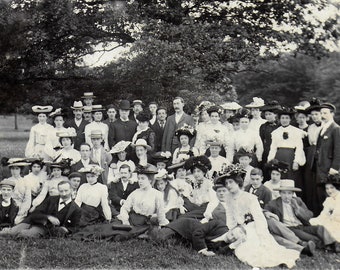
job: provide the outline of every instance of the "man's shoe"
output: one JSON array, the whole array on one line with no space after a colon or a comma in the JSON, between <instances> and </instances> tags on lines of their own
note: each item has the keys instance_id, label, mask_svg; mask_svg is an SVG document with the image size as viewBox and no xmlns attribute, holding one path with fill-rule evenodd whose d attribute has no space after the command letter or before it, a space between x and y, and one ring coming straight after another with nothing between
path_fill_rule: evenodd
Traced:
<instances>
[{"instance_id":1,"label":"man's shoe","mask_svg":"<svg viewBox=\"0 0 340 270\"><path fill-rule=\"evenodd\" d=\"M314 256L316 247L316 245L313 241L310 241L306 242L306 244L304 248L301 252L301 253L306 255L310 257Z\"/></svg>"}]
</instances>

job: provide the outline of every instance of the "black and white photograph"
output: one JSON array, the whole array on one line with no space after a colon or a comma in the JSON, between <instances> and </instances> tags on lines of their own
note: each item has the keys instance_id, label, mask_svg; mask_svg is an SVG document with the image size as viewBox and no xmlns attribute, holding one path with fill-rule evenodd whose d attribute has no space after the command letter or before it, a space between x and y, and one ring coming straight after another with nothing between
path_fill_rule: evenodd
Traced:
<instances>
[{"instance_id":1,"label":"black and white photograph","mask_svg":"<svg viewBox=\"0 0 340 270\"><path fill-rule=\"evenodd\" d=\"M0 269L326 269L340 269L340 0L49 0L0 0L0 246L1 252Z\"/></svg>"}]
</instances>

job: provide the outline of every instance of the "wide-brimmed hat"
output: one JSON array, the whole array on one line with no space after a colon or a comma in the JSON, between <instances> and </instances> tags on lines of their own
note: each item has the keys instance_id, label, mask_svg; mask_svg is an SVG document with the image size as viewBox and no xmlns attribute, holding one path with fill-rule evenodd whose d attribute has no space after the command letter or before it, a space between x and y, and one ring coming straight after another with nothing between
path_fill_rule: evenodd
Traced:
<instances>
[{"instance_id":1,"label":"wide-brimmed hat","mask_svg":"<svg viewBox=\"0 0 340 270\"><path fill-rule=\"evenodd\" d=\"M211 140L206 140L206 144L208 147L215 146L220 146L220 148L223 144L222 141L221 141L217 139L213 139Z\"/></svg>"},{"instance_id":2,"label":"wide-brimmed hat","mask_svg":"<svg viewBox=\"0 0 340 270\"><path fill-rule=\"evenodd\" d=\"M128 161L126 160L122 162L119 162L117 166L117 170L119 171L122 166L125 165L129 167L131 172L134 172L136 168L136 167L133 161L129 160Z\"/></svg>"},{"instance_id":3,"label":"wide-brimmed hat","mask_svg":"<svg viewBox=\"0 0 340 270\"><path fill-rule=\"evenodd\" d=\"M49 114L49 117L53 118L53 119L57 117L58 116L66 117L64 116L66 115L62 108L59 108L57 109L53 112Z\"/></svg>"},{"instance_id":4,"label":"wide-brimmed hat","mask_svg":"<svg viewBox=\"0 0 340 270\"><path fill-rule=\"evenodd\" d=\"M124 110L129 110L131 109L130 102L127 100L121 100L121 102L119 104L119 109Z\"/></svg>"},{"instance_id":5,"label":"wide-brimmed hat","mask_svg":"<svg viewBox=\"0 0 340 270\"><path fill-rule=\"evenodd\" d=\"M105 108L101 105L92 105L92 113L96 112L105 111Z\"/></svg>"},{"instance_id":6,"label":"wide-brimmed hat","mask_svg":"<svg viewBox=\"0 0 340 270\"><path fill-rule=\"evenodd\" d=\"M146 111L144 111L140 112L138 115L137 113L136 119L140 122L146 122L150 121L152 117L150 113Z\"/></svg>"},{"instance_id":7,"label":"wide-brimmed hat","mask_svg":"<svg viewBox=\"0 0 340 270\"><path fill-rule=\"evenodd\" d=\"M194 137L196 133L196 131L193 127L186 124L183 125L183 126L175 131L175 137L176 135L179 139L181 135L187 135L189 138L190 139Z\"/></svg>"},{"instance_id":8,"label":"wide-brimmed hat","mask_svg":"<svg viewBox=\"0 0 340 270\"><path fill-rule=\"evenodd\" d=\"M96 175L100 175L101 173L105 171L105 170L98 165L92 164L87 165L89 166L84 167L79 170L78 171L78 172L83 173L91 173Z\"/></svg>"},{"instance_id":9,"label":"wide-brimmed hat","mask_svg":"<svg viewBox=\"0 0 340 270\"><path fill-rule=\"evenodd\" d=\"M296 106L294 106L294 110L295 109L297 113L302 113L307 115L309 112L306 110L310 107L310 103L307 101L302 101Z\"/></svg>"},{"instance_id":10,"label":"wide-brimmed hat","mask_svg":"<svg viewBox=\"0 0 340 270\"><path fill-rule=\"evenodd\" d=\"M136 99L138 100L133 100L132 103L132 107L137 104L142 105L140 106L144 106L144 102L143 104L142 100L140 100Z\"/></svg>"},{"instance_id":11,"label":"wide-brimmed hat","mask_svg":"<svg viewBox=\"0 0 340 270\"><path fill-rule=\"evenodd\" d=\"M62 138L68 138L75 137L77 136L76 132L74 128L68 128L67 130L58 132L56 133L57 137Z\"/></svg>"},{"instance_id":12,"label":"wide-brimmed hat","mask_svg":"<svg viewBox=\"0 0 340 270\"><path fill-rule=\"evenodd\" d=\"M223 113L223 109L219 106L215 105L210 106L208 109L207 107L207 112L209 115L214 112L217 112L219 115Z\"/></svg>"},{"instance_id":13,"label":"wide-brimmed hat","mask_svg":"<svg viewBox=\"0 0 340 270\"><path fill-rule=\"evenodd\" d=\"M28 166L31 164L24 158L11 158L7 161L8 167L21 167Z\"/></svg>"},{"instance_id":14,"label":"wide-brimmed hat","mask_svg":"<svg viewBox=\"0 0 340 270\"><path fill-rule=\"evenodd\" d=\"M226 179L233 179L237 182L242 182L243 185L243 182L244 178L247 172L241 164L237 163L238 164L231 164L227 166L223 166L222 168L217 174L214 179L214 182L218 182Z\"/></svg>"},{"instance_id":15,"label":"wide-brimmed hat","mask_svg":"<svg viewBox=\"0 0 340 270\"><path fill-rule=\"evenodd\" d=\"M203 101L194 109L197 110L198 113L202 113L205 109L206 110L212 106L215 105L213 102L207 101Z\"/></svg>"},{"instance_id":16,"label":"wide-brimmed hat","mask_svg":"<svg viewBox=\"0 0 340 270\"><path fill-rule=\"evenodd\" d=\"M324 186L327 184L331 184L337 188L338 190L340 187L340 174L338 173L339 174L332 175L328 175L328 176L325 182L320 183L319 185Z\"/></svg>"},{"instance_id":17,"label":"wide-brimmed hat","mask_svg":"<svg viewBox=\"0 0 340 270\"><path fill-rule=\"evenodd\" d=\"M281 173L285 173L288 172L289 168L289 164L285 162L277 160L278 159L274 159L265 164L265 167L270 171L276 170L277 171Z\"/></svg>"},{"instance_id":18,"label":"wide-brimmed hat","mask_svg":"<svg viewBox=\"0 0 340 270\"><path fill-rule=\"evenodd\" d=\"M293 109L288 107L282 107L281 109L277 110L277 113L279 117L282 115L289 115L291 116L295 114L297 112Z\"/></svg>"},{"instance_id":19,"label":"wide-brimmed hat","mask_svg":"<svg viewBox=\"0 0 340 270\"><path fill-rule=\"evenodd\" d=\"M249 109L245 108L241 108L234 116L239 119L244 118L252 119L253 116L252 115Z\"/></svg>"},{"instance_id":20,"label":"wide-brimmed hat","mask_svg":"<svg viewBox=\"0 0 340 270\"><path fill-rule=\"evenodd\" d=\"M103 134L101 130L92 130L89 136L90 136L91 139L101 139L103 138Z\"/></svg>"},{"instance_id":21,"label":"wide-brimmed hat","mask_svg":"<svg viewBox=\"0 0 340 270\"><path fill-rule=\"evenodd\" d=\"M49 105L47 106L36 105L32 107L32 111L35 113L50 113L53 109L53 107Z\"/></svg>"},{"instance_id":22,"label":"wide-brimmed hat","mask_svg":"<svg viewBox=\"0 0 340 270\"><path fill-rule=\"evenodd\" d=\"M92 106L83 106L83 112L86 113L91 113L92 111Z\"/></svg>"},{"instance_id":23,"label":"wide-brimmed hat","mask_svg":"<svg viewBox=\"0 0 340 270\"><path fill-rule=\"evenodd\" d=\"M190 157L185 163L185 169L192 171L194 168L198 168L202 170L205 173L210 170L211 170L212 167L211 162L208 157L204 156L206 155L200 155L202 156L198 156Z\"/></svg>"},{"instance_id":24,"label":"wide-brimmed hat","mask_svg":"<svg viewBox=\"0 0 340 270\"><path fill-rule=\"evenodd\" d=\"M151 156L152 158L152 162L155 166L158 162L164 162L162 163L168 164L170 162L171 158L171 154L169 151L170 155L165 155L164 152L158 152L156 153Z\"/></svg>"},{"instance_id":25,"label":"wide-brimmed hat","mask_svg":"<svg viewBox=\"0 0 340 270\"><path fill-rule=\"evenodd\" d=\"M51 169L56 168L60 168L61 169L65 166L63 164L59 163L55 163L57 162L53 163L50 163L49 166Z\"/></svg>"},{"instance_id":26,"label":"wide-brimmed hat","mask_svg":"<svg viewBox=\"0 0 340 270\"><path fill-rule=\"evenodd\" d=\"M16 184L15 180L13 180L6 178L8 179L5 179L0 182L0 186L12 186L10 187L14 188Z\"/></svg>"},{"instance_id":27,"label":"wide-brimmed hat","mask_svg":"<svg viewBox=\"0 0 340 270\"><path fill-rule=\"evenodd\" d=\"M226 186L225 184L226 178L219 178L217 179L216 177L216 180L214 182L213 188L216 192L218 188L225 188Z\"/></svg>"},{"instance_id":28,"label":"wide-brimmed hat","mask_svg":"<svg viewBox=\"0 0 340 270\"><path fill-rule=\"evenodd\" d=\"M264 100L262 98L254 97L253 96L253 101L249 104L245 105L246 108L259 108L265 106Z\"/></svg>"},{"instance_id":29,"label":"wide-brimmed hat","mask_svg":"<svg viewBox=\"0 0 340 270\"><path fill-rule=\"evenodd\" d=\"M310 102L310 105L306 110L307 113L311 113L313 111L320 111L321 109L321 101L317 98L312 98Z\"/></svg>"},{"instance_id":30,"label":"wide-brimmed hat","mask_svg":"<svg viewBox=\"0 0 340 270\"><path fill-rule=\"evenodd\" d=\"M239 157L247 156L251 158L253 157L254 153L252 151L248 151L242 147L235 153L236 158L241 158Z\"/></svg>"},{"instance_id":31,"label":"wide-brimmed hat","mask_svg":"<svg viewBox=\"0 0 340 270\"><path fill-rule=\"evenodd\" d=\"M275 188L272 190L279 191L289 191L300 192L303 191L299 188L296 188L295 185L295 181L293 180L288 179L284 179L280 181L280 186L279 188Z\"/></svg>"},{"instance_id":32,"label":"wide-brimmed hat","mask_svg":"<svg viewBox=\"0 0 340 270\"><path fill-rule=\"evenodd\" d=\"M151 146L148 145L145 139L139 139L133 144L130 145L135 148L135 147L139 146L143 146L144 147L149 151L152 149Z\"/></svg>"},{"instance_id":33,"label":"wide-brimmed hat","mask_svg":"<svg viewBox=\"0 0 340 270\"><path fill-rule=\"evenodd\" d=\"M83 109L83 105L82 101L74 101L73 106L71 106L71 109Z\"/></svg>"},{"instance_id":34,"label":"wide-brimmed hat","mask_svg":"<svg viewBox=\"0 0 340 270\"><path fill-rule=\"evenodd\" d=\"M80 98L85 98L83 99L88 98L96 98L96 96L94 96L93 92L84 92L83 96Z\"/></svg>"},{"instance_id":35,"label":"wide-brimmed hat","mask_svg":"<svg viewBox=\"0 0 340 270\"><path fill-rule=\"evenodd\" d=\"M167 169L170 170L174 171L180 168L184 168L185 170L185 165L186 161L181 162L177 163L176 163L169 166L168 167Z\"/></svg>"},{"instance_id":36,"label":"wide-brimmed hat","mask_svg":"<svg viewBox=\"0 0 340 270\"><path fill-rule=\"evenodd\" d=\"M142 166L140 165L136 166L135 172L138 174L154 175L158 173L158 172L157 168L154 165L150 164L145 165L147 166Z\"/></svg>"},{"instance_id":37,"label":"wide-brimmed hat","mask_svg":"<svg viewBox=\"0 0 340 270\"><path fill-rule=\"evenodd\" d=\"M162 180L169 181L173 180L173 177L171 177L166 169L161 169L161 171L160 169L156 175L155 173L155 178L156 182L158 180Z\"/></svg>"},{"instance_id":38,"label":"wide-brimmed hat","mask_svg":"<svg viewBox=\"0 0 340 270\"><path fill-rule=\"evenodd\" d=\"M270 101L267 104L260 108L260 110L264 112L267 111L277 113L277 111L281 109L281 106L278 101L274 100Z\"/></svg>"},{"instance_id":39,"label":"wide-brimmed hat","mask_svg":"<svg viewBox=\"0 0 340 270\"><path fill-rule=\"evenodd\" d=\"M243 107L238 104L239 103L233 102L227 102L220 105L224 110L229 110L234 111L238 110L242 108Z\"/></svg>"},{"instance_id":40,"label":"wide-brimmed hat","mask_svg":"<svg viewBox=\"0 0 340 270\"><path fill-rule=\"evenodd\" d=\"M110 151L111 154L115 154L126 150L126 149L131 143L130 141L126 141L122 140L123 141L120 141L113 146Z\"/></svg>"}]
</instances>

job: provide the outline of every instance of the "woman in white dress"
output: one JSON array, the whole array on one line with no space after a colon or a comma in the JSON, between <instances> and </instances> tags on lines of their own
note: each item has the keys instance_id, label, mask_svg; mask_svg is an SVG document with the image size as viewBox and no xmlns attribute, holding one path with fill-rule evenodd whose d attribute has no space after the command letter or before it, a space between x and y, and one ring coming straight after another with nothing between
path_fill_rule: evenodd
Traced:
<instances>
[{"instance_id":1,"label":"woman in white dress","mask_svg":"<svg viewBox=\"0 0 340 270\"><path fill-rule=\"evenodd\" d=\"M330 175L327 180L327 182L323 184L325 187L326 192L328 196L323 204L323 209L319 216L315 218L310 219L309 221L311 225L320 225L325 227L329 232L336 240L338 242L340 242L340 195L340 175L338 174L336 175Z\"/></svg>"},{"instance_id":2,"label":"woman in white dress","mask_svg":"<svg viewBox=\"0 0 340 270\"><path fill-rule=\"evenodd\" d=\"M65 115L60 107L53 112L49 115L53 120L54 128L53 132L49 133L46 140L46 143L44 151L47 154L51 162L55 155L57 151L57 150L61 148L61 143L60 145L59 137L56 135L59 133L67 131L67 130L64 126L65 121L64 120Z\"/></svg>"},{"instance_id":3,"label":"woman in white dress","mask_svg":"<svg viewBox=\"0 0 340 270\"><path fill-rule=\"evenodd\" d=\"M79 187L75 201L82 210L82 214L80 224L80 226L85 226L93 224L100 223L105 221L110 223L112 216L112 214L108 199L108 187L98 182L98 178L104 170L100 166L96 165L90 165L79 170L79 172L86 174L87 183L83 184Z\"/></svg>"},{"instance_id":4,"label":"woman in white dress","mask_svg":"<svg viewBox=\"0 0 340 270\"><path fill-rule=\"evenodd\" d=\"M10 170L11 176L8 178L6 179L9 180L13 181L16 183L23 178L21 175L23 168L30 165L30 163L26 162L24 159L20 158L10 158L8 161L8 166Z\"/></svg>"},{"instance_id":5,"label":"woman in white dress","mask_svg":"<svg viewBox=\"0 0 340 270\"><path fill-rule=\"evenodd\" d=\"M62 149L56 152L54 157L53 160L55 162L61 162L62 160L69 159L71 160L71 165L72 165L78 162L81 158L79 151L75 150L73 147L73 138L76 137L76 133L74 129L72 128L68 128L66 132L61 132L56 134L59 138L60 144L62 145Z\"/></svg>"},{"instance_id":6,"label":"woman in white dress","mask_svg":"<svg viewBox=\"0 0 340 270\"><path fill-rule=\"evenodd\" d=\"M150 221L157 223L160 226L166 226L169 222L166 218L165 214L165 210L163 198L163 194L159 191L153 188L152 184L154 181L154 175L158 173L154 165L149 165L147 166L138 166L137 168L138 180L139 188L134 191L130 194L121 208L118 218L125 225L139 226L146 225Z\"/></svg>"},{"instance_id":7,"label":"woman in white dress","mask_svg":"<svg viewBox=\"0 0 340 270\"><path fill-rule=\"evenodd\" d=\"M31 128L28 142L26 146L25 153L25 157L30 158L39 158L48 159L48 157L44 151L48 136L51 133L53 133L53 126L47 123L47 114L53 110L53 106L37 106L32 106L32 111L36 114L39 122Z\"/></svg>"},{"instance_id":8,"label":"woman in white dress","mask_svg":"<svg viewBox=\"0 0 340 270\"><path fill-rule=\"evenodd\" d=\"M201 130L197 133L196 139L195 146L199 151L199 155L204 155L210 146L209 141L220 141L223 147L221 155L226 157L230 163L233 159L234 150L233 143L233 138L227 127L220 122L220 116L222 113L222 109L218 106L212 106L207 109L210 119L210 123L206 123L206 128Z\"/></svg>"},{"instance_id":9,"label":"woman in white dress","mask_svg":"<svg viewBox=\"0 0 340 270\"><path fill-rule=\"evenodd\" d=\"M225 185L229 192L226 196L226 213L227 225L230 231L241 225L245 229L246 237L241 241L237 241L231 245L237 258L243 262L253 267L261 267L261 268L278 266L284 263L289 268L293 267L300 254L299 251L288 249L278 244L269 232L267 223L257 198L256 196L242 190L243 182L243 178L245 173L241 165L229 165L217 179L221 178L225 178Z\"/></svg>"}]
</instances>

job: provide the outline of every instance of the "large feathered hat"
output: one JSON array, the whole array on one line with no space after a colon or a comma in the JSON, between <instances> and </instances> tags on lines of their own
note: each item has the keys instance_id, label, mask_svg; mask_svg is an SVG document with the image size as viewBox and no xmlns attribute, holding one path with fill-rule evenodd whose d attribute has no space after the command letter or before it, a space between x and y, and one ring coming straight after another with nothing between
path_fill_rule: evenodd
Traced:
<instances>
[{"instance_id":1,"label":"large feathered hat","mask_svg":"<svg viewBox=\"0 0 340 270\"><path fill-rule=\"evenodd\" d=\"M241 166L238 162L237 164L232 164L228 166L223 167L221 171L216 175L214 180L215 184L217 182L225 181L227 179L232 179L241 186L243 185L244 178L246 174L246 172L242 165Z\"/></svg>"},{"instance_id":2,"label":"large feathered hat","mask_svg":"<svg viewBox=\"0 0 340 270\"><path fill-rule=\"evenodd\" d=\"M188 125L189 124L184 124L182 127L176 130L175 134L179 139L181 135L187 135L189 138L190 139L194 137L196 133L196 131L193 127Z\"/></svg>"},{"instance_id":3,"label":"large feathered hat","mask_svg":"<svg viewBox=\"0 0 340 270\"><path fill-rule=\"evenodd\" d=\"M200 155L202 156L190 157L185 163L185 169L192 171L193 171L194 168L198 168L202 170L205 173L211 169L212 167L210 160L204 155Z\"/></svg>"},{"instance_id":4,"label":"large feathered hat","mask_svg":"<svg viewBox=\"0 0 340 270\"><path fill-rule=\"evenodd\" d=\"M271 171L275 170L281 173L287 173L289 169L289 164L285 162L277 160L278 159L274 159L270 161L264 166L267 168Z\"/></svg>"}]
</instances>

